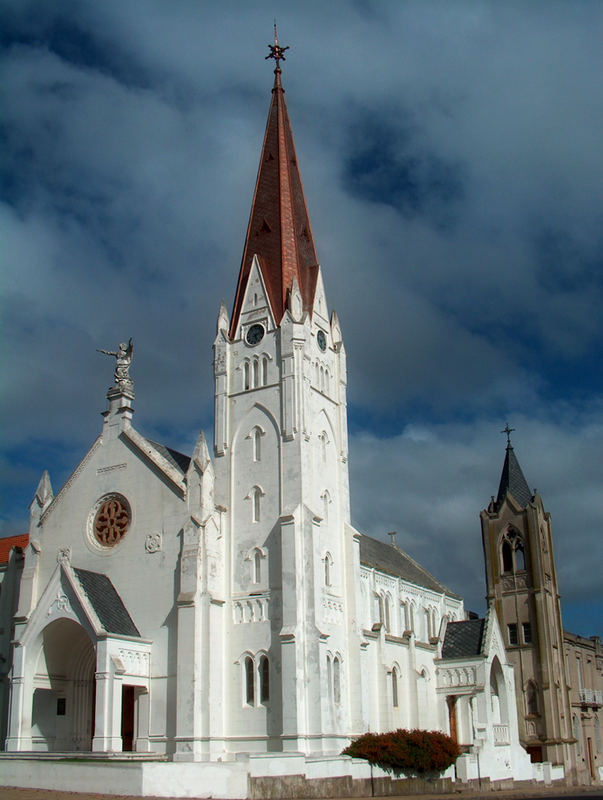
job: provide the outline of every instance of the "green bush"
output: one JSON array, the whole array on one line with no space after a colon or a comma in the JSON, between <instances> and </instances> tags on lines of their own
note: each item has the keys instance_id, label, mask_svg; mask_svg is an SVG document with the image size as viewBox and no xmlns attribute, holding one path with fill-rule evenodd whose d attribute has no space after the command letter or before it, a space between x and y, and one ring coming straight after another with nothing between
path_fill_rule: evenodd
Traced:
<instances>
[{"instance_id":1,"label":"green bush","mask_svg":"<svg viewBox=\"0 0 603 800\"><path fill-rule=\"evenodd\" d=\"M355 739L341 754L366 759L371 765L377 765L386 771L396 773L422 774L430 772L443 772L452 764L460 754L459 746L447 735L438 731L410 730L401 729L381 734L367 733Z\"/></svg>"}]
</instances>

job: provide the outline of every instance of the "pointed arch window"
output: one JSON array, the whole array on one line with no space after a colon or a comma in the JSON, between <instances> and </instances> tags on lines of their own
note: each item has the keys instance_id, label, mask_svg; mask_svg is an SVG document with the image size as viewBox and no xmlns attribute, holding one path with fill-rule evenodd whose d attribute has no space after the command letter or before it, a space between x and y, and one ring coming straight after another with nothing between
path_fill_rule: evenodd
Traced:
<instances>
[{"instance_id":1,"label":"pointed arch window","mask_svg":"<svg viewBox=\"0 0 603 800\"><path fill-rule=\"evenodd\" d=\"M325 523L328 523L329 517L329 506L331 502L330 494L326 489L321 496L323 507L323 519Z\"/></svg>"},{"instance_id":2,"label":"pointed arch window","mask_svg":"<svg viewBox=\"0 0 603 800\"><path fill-rule=\"evenodd\" d=\"M324 558L324 574L325 586L330 587L332 584L332 570L333 560L331 554L327 552Z\"/></svg>"},{"instance_id":3,"label":"pointed arch window","mask_svg":"<svg viewBox=\"0 0 603 800\"><path fill-rule=\"evenodd\" d=\"M261 564L262 558L260 552L256 549L253 559L253 582L257 584L261 582Z\"/></svg>"},{"instance_id":4,"label":"pointed arch window","mask_svg":"<svg viewBox=\"0 0 603 800\"><path fill-rule=\"evenodd\" d=\"M259 486L254 486L250 491L247 498L251 500L251 512L252 522L260 522L261 516L261 499L264 493Z\"/></svg>"},{"instance_id":5,"label":"pointed arch window","mask_svg":"<svg viewBox=\"0 0 603 800\"><path fill-rule=\"evenodd\" d=\"M262 386L266 386L268 382L268 358L263 356L262 363Z\"/></svg>"},{"instance_id":6,"label":"pointed arch window","mask_svg":"<svg viewBox=\"0 0 603 800\"><path fill-rule=\"evenodd\" d=\"M266 655L262 655L260 659L259 666L260 694L260 702L265 703L269 701L270 697L270 677L269 660Z\"/></svg>"},{"instance_id":7,"label":"pointed arch window","mask_svg":"<svg viewBox=\"0 0 603 800\"><path fill-rule=\"evenodd\" d=\"M327 446L329 442L328 436L325 430L318 437L320 442L321 448L322 459L325 464L327 460Z\"/></svg>"},{"instance_id":8,"label":"pointed arch window","mask_svg":"<svg viewBox=\"0 0 603 800\"><path fill-rule=\"evenodd\" d=\"M520 535L515 530L508 530L504 535L501 545L501 565L503 574L513 573L526 570L524 543Z\"/></svg>"},{"instance_id":9,"label":"pointed arch window","mask_svg":"<svg viewBox=\"0 0 603 800\"><path fill-rule=\"evenodd\" d=\"M249 361L245 361L243 367L243 387L245 391L250 389L251 384L250 383L250 366Z\"/></svg>"},{"instance_id":10,"label":"pointed arch window","mask_svg":"<svg viewBox=\"0 0 603 800\"><path fill-rule=\"evenodd\" d=\"M264 431L258 426L256 426L251 430L250 435L252 442L252 458L254 462L259 462L261 459L261 438L264 434Z\"/></svg>"},{"instance_id":11,"label":"pointed arch window","mask_svg":"<svg viewBox=\"0 0 603 800\"><path fill-rule=\"evenodd\" d=\"M254 663L251 656L247 656L244 661L245 681L245 700L248 705L253 705L255 697L254 672Z\"/></svg>"},{"instance_id":12,"label":"pointed arch window","mask_svg":"<svg viewBox=\"0 0 603 800\"><path fill-rule=\"evenodd\" d=\"M260 386L260 366L259 361L256 357L253 362L253 388L256 388Z\"/></svg>"},{"instance_id":13,"label":"pointed arch window","mask_svg":"<svg viewBox=\"0 0 603 800\"><path fill-rule=\"evenodd\" d=\"M538 694L536 684L531 680L527 683L526 691L526 695L527 713L530 715L538 715Z\"/></svg>"},{"instance_id":14,"label":"pointed arch window","mask_svg":"<svg viewBox=\"0 0 603 800\"><path fill-rule=\"evenodd\" d=\"M398 671L396 666L394 666L391 673L392 687L392 704L394 708L398 708Z\"/></svg>"},{"instance_id":15,"label":"pointed arch window","mask_svg":"<svg viewBox=\"0 0 603 800\"><path fill-rule=\"evenodd\" d=\"M384 596L384 618L385 630L390 633L391 625L391 599L389 595Z\"/></svg>"},{"instance_id":16,"label":"pointed arch window","mask_svg":"<svg viewBox=\"0 0 603 800\"><path fill-rule=\"evenodd\" d=\"M341 699L341 658L336 654L333 661L333 698L335 705L340 705Z\"/></svg>"}]
</instances>

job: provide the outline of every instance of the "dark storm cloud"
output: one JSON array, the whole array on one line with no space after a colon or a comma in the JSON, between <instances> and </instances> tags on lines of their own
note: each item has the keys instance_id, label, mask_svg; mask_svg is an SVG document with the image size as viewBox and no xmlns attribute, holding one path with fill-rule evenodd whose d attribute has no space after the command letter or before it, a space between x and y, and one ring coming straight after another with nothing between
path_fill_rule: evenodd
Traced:
<instances>
[{"instance_id":1,"label":"dark storm cloud","mask_svg":"<svg viewBox=\"0 0 603 800\"><path fill-rule=\"evenodd\" d=\"M398 527L411 553L478 606L483 591L477 514L497 486L502 457L498 432L509 415L522 465L554 515L564 601L583 608L586 590L601 595L587 557L598 548L597 492L603 476L592 447L600 443L601 411L603 156L602 49L603 9L592 3L309 2L279 9L279 38L290 45L283 76L304 185L329 302L340 315L348 355L354 521L372 534ZM212 436L211 347L220 300L232 301L270 96L272 65L264 62L275 10L267 3L140 0L92 2L0 0L0 104L0 217L4 335L3 432L4 531L20 532L41 470L49 466L56 491L100 430L112 364L94 351L134 336L137 427L147 435L189 453L201 425Z\"/></svg>"}]
</instances>

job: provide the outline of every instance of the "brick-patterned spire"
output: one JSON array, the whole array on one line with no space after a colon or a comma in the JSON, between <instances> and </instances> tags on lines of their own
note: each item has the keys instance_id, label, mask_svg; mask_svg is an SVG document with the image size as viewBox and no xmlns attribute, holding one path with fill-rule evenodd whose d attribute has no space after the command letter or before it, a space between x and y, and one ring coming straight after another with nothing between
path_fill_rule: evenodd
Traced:
<instances>
[{"instance_id":1,"label":"brick-patterned spire","mask_svg":"<svg viewBox=\"0 0 603 800\"><path fill-rule=\"evenodd\" d=\"M230 336L235 337L248 278L254 255L257 255L276 323L280 323L287 304L287 295L292 286L293 278L297 277L305 309L311 311L318 272L318 264L287 110L281 80L281 70L278 59L272 96L239 277L230 328Z\"/></svg>"}]
</instances>

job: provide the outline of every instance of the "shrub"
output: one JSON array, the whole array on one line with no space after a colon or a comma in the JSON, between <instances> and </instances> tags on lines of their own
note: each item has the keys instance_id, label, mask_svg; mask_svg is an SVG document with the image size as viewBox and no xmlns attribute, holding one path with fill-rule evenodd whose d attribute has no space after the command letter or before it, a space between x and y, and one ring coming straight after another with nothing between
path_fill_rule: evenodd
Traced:
<instances>
[{"instance_id":1,"label":"shrub","mask_svg":"<svg viewBox=\"0 0 603 800\"><path fill-rule=\"evenodd\" d=\"M377 765L388 772L421 774L429 772L443 772L454 762L460 753L458 745L447 735L439 731L409 730L398 729L398 730L380 734L367 733L356 739L344 750L342 754L365 759L372 765Z\"/></svg>"}]
</instances>

